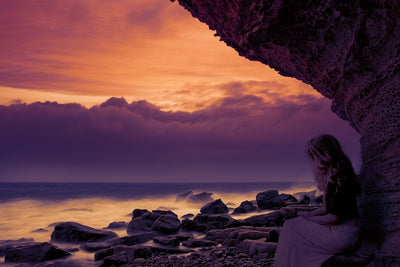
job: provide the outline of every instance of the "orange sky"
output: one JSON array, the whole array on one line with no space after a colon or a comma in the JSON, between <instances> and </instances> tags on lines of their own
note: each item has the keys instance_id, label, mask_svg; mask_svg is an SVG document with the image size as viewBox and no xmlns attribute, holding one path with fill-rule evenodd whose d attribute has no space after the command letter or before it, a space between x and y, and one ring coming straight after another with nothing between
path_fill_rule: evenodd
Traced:
<instances>
[{"instance_id":1,"label":"orange sky","mask_svg":"<svg viewBox=\"0 0 400 267\"><path fill-rule=\"evenodd\" d=\"M63 1L41 0L17 0L0 3L0 59L0 104L9 104L19 100L26 102L42 101L75 102L90 106L103 102L111 96L123 96L129 101L144 99L159 106L165 110L181 110L192 111L209 105L218 99L239 93L258 95L273 103L274 95L285 96L304 94L319 95L312 88L290 78L284 78L268 67L258 62L252 62L239 56L234 50L218 40L209 29L207 25L201 23L175 2L163 0L132 0L112 1L100 0Z\"/></svg>"}]
</instances>

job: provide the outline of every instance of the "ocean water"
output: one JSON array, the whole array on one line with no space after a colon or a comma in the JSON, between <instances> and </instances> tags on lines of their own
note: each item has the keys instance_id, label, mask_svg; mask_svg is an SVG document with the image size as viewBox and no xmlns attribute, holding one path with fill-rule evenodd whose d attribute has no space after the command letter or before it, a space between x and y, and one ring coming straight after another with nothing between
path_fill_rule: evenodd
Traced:
<instances>
[{"instance_id":1,"label":"ocean water","mask_svg":"<svg viewBox=\"0 0 400 267\"><path fill-rule=\"evenodd\" d=\"M14 240L22 238L32 238L36 241L41 242L49 241L53 230L54 224L58 222L73 221L92 227L100 229L107 227L109 223L116 221L131 221L130 213L137 208L152 210L157 209L172 210L180 217L188 213L197 214L202 205L188 203L184 201L176 202L176 195L190 191L195 193L208 192L213 193L212 198L216 199L220 198L231 208L238 207L243 200L255 200L257 193L275 188L281 193L291 193L315 190L315 184L311 182L267 182L265 183L0 183L0 240ZM72 258L87 261L93 259L93 254L81 252L74 253ZM117 230L116 233L120 236L126 236L126 230ZM240 218L258 214L255 213L232 217ZM59 247L65 247L65 244L59 244ZM4 260L0 257L0 264Z\"/></svg>"}]
</instances>

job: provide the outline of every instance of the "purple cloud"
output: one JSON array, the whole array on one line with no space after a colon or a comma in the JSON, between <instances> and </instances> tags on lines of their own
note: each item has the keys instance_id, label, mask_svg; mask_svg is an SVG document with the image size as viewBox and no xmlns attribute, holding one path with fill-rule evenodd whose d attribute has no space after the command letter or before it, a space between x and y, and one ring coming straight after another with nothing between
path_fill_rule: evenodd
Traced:
<instances>
[{"instance_id":1,"label":"purple cloud","mask_svg":"<svg viewBox=\"0 0 400 267\"><path fill-rule=\"evenodd\" d=\"M37 179L41 180L132 181L172 181L216 181L240 181L245 179L251 181L311 179L311 167L305 156L305 144L308 139L320 133L331 133L338 137L357 167L359 163L359 151L358 136L345 121L340 120L329 110L329 100L305 96L299 96L293 99L279 99L273 104L269 104L259 97L239 94L233 97L224 98L208 108L189 113L180 111L176 112L164 111L146 101L127 102L120 98L112 98L100 105L88 109L78 104L60 104L53 102L0 106L0 124L2 128L0 135L0 180L22 180Z\"/></svg>"}]
</instances>

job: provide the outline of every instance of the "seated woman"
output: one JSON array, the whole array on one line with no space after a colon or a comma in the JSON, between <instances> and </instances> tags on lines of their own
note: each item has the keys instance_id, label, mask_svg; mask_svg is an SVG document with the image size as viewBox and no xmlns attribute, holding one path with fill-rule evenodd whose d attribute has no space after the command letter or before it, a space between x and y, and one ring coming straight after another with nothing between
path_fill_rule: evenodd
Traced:
<instances>
[{"instance_id":1,"label":"seated woman","mask_svg":"<svg viewBox=\"0 0 400 267\"><path fill-rule=\"evenodd\" d=\"M337 139L330 135L321 135L312 139L308 143L307 153L313 163L314 172L318 188L324 193L324 203L322 207L311 212L299 212L297 217L286 221L281 230L278 244L274 260L274 267L288 267L292 266L301 267L319 267L329 258L335 254L351 250L357 242L359 236L357 203L356 196L360 192L360 187L350 161L343 151Z\"/></svg>"}]
</instances>

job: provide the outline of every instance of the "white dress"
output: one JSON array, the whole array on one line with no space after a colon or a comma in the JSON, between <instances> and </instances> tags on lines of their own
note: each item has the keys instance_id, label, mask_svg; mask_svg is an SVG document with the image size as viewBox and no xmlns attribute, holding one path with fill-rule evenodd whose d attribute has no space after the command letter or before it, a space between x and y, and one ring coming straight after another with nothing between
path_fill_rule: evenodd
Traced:
<instances>
[{"instance_id":1,"label":"white dress","mask_svg":"<svg viewBox=\"0 0 400 267\"><path fill-rule=\"evenodd\" d=\"M319 267L329 258L335 254L351 250L357 242L359 235L358 219L352 219L336 225L322 225L318 223L306 220L302 217L297 217L286 221L281 229L277 248L274 259L274 267Z\"/></svg>"}]
</instances>

